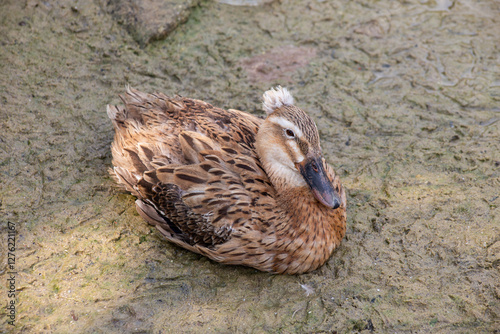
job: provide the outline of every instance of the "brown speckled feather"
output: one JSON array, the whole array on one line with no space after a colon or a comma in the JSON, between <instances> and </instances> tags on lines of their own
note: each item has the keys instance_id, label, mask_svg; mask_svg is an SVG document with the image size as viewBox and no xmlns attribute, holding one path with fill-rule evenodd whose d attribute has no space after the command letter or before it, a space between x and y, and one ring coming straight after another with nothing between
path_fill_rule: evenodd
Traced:
<instances>
[{"instance_id":1,"label":"brown speckled feather","mask_svg":"<svg viewBox=\"0 0 500 334\"><path fill-rule=\"evenodd\" d=\"M277 273L300 273L316 269L328 259L345 234L345 194L338 178L324 160L319 160L340 202L338 208L327 207L319 202L312 191L303 181L294 184L296 169L290 179L275 177L282 166L266 167L267 160L262 161L256 146L257 134L265 121L245 112L217 108L203 101L180 97L170 98L162 94L146 94L130 88L122 98L125 107L108 106L108 114L115 127L115 138L112 145L113 165L112 174L120 185L137 197L137 210L144 219L155 226L171 242L222 263L247 265L262 270ZM306 133L302 139L296 138L302 152L320 152L319 143L307 144L308 131L317 137L317 129L302 131L298 126L294 131ZM281 109L299 119L302 114L296 115L293 108L286 107ZM279 142L280 135L265 139L273 146L273 138ZM292 118L284 115L280 121ZM290 143L292 152L295 144Z\"/></svg>"}]
</instances>

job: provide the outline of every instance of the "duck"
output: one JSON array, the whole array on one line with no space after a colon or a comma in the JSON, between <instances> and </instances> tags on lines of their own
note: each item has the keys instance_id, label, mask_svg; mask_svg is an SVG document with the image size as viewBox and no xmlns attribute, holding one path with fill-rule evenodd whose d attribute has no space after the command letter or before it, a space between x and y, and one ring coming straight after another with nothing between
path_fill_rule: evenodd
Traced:
<instances>
[{"instance_id":1,"label":"duck","mask_svg":"<svg viewBox=\"0 0 500 334\"><path fill-rule=\"evenodd\" d=\"M346 232L346 194L339 177L323 157L318 130L314 121L306 112L294 105L294 99L288 89L278 86L264 92L262 105L266 118L235 109L222 109L200 100L178 96L169 97L161 93L145 93L127 86L125 94L120 96L124 106L107 105L107 114L113 124L115 132L111 147L113 167L109 171L120 187L137 198L135 202L137 211L144 220L153 226L170 242L183 248L202 255L222 264L241 265L276 274L300 274L312 271L322 266L340 244Z\"/></svg>"}]
</instances>

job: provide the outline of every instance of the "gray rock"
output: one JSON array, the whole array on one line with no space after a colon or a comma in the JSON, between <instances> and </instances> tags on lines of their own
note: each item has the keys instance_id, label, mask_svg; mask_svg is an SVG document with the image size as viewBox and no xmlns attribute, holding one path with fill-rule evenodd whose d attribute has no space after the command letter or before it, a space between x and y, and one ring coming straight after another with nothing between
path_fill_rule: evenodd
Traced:
<instances>
[{"instance_id":1,"label":"gray rock","mask_svg":"<svg viewBox=\"0 0 500 334\"><path fill-rule=\"evenodd\" d=\"M169 1L161 0L109 0L106 5L107 11L120 23L124 25L132 37L143 47L155 40L159 40L163 39L167 36L180 24L185 22L188 18L192 8L199 4L199 0L173 0Z\"/></svg>"}]
</instances>

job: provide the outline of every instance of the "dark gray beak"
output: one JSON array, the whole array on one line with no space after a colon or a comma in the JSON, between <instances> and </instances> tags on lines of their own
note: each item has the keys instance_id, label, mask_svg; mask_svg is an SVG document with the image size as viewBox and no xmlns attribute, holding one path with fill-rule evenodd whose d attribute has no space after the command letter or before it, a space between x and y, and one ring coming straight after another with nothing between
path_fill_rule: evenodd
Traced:
<instances>
[{"instance_id":1,"label":"dark gray beak","mask_svg":"<svg viewBox=\"0 0 500 334\"><path fill-rule=\"evenodd\" d=\"M307 158L300 163L295 164L309 186L314 196L319 202L328 207L335 209L339 207L341 202L339 194L334 189L325 172L321 157L315 158Z\"/></svg>"}]
</instances>

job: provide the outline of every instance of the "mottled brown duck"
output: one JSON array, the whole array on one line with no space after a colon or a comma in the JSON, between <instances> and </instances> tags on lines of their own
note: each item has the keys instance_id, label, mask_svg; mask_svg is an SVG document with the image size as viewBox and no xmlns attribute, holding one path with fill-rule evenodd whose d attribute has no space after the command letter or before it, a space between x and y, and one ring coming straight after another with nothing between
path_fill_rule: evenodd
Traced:
<instances>
[{"instance_id":1,"label":"mottled brown duck","mask_svg":"<svg viewBox=\"0 0 500 334\"><path fill-rule=\"evenodd\" d=\"M314 122L305 112L294 105L293 98L287 89L279 87L265 92L262 105L268 116L264 119L234 109L224 110L199 100L181 97L168 97L160 93L148 94L129 88L121 98L125 106L108 106L107 112L114 125L115 135L112 145L113 167L110 172L119 185L137 197L136 204L137 211L146 221L155 226L170 242L224 264L245 265L267 272L292 274L308 272L324 264L345 235L346 225L346 198L342 184L331 166L326 163L321 151L318 131Z\"/></svg>"}]
</instances>

